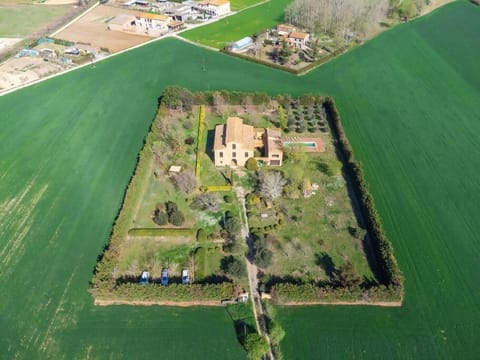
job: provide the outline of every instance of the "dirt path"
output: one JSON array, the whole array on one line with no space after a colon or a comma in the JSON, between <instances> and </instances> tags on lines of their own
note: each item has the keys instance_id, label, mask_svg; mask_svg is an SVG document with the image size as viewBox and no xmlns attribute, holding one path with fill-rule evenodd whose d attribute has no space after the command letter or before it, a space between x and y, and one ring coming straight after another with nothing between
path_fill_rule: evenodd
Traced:
<instances>
[{"instance_id":1,"label":"dirt path","mask_svg":"<svg viewBox=\"0 0 480 360\"><path fill-rule=\"evenodd\" d=\"M136 306L153 306L157 305L166 306L186 307L201 306L216 306L220 307L223 306L220 301L140 301L118 300L107 300L95 299L94 305L99 306L127 305Z\"/></svg>"},{"instance_id":2,"label":"dirt path","mask_svg":"<svg viewBox=\"0 0 480 360\"><path fill-rule=\"evenodd\" d=\"M245 257L251 297L253 305L253 309L257 330L259 334L264 336L269 346L269 358L273 360L275 359L273 354L271 341L267 330L263 331L261 326L260 326L258 313L260 314L263 320L265 315L258 290L258 269L251 259ZM245 240L250 249L251 248L250 239L248 220L245 203L245 196L244 189L240 187L235 187L234 190L241 205L243 219L242 224L241 235Z\"/></svg>"},{"instance_id":3,"label":"dirt path","mask_svg":"<svg viewBox=\"0 0 480 360\"><path fill-rule=\"evenodd\" d=\"M369 306L392 307L402 307L402 301L397 301L387 302L381 301L377 302L357 301L352 302L344 301L326 302L328 301L316 301L314 302L287 302L277 305L284 306L310 306L321 305L344 306L348 305L355 306Z\"/></svg>"}]
</instances>

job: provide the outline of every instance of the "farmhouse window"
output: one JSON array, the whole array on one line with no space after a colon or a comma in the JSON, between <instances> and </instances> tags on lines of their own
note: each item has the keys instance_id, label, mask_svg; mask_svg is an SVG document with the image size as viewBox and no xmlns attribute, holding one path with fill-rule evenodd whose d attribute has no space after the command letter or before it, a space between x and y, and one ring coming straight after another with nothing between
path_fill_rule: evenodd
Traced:
<instances>
[{"instance_id":1,"label":"farmhouse window","mask_svg":"<svg viewBox=\"0 0 480 360\"><path fill-rule=\"evenodd\" d=\"M249 157L249 153L247 152L245 152L245 157L248 158Z\"/></svg>"},{"instance_id":2,"label":"farmhouse window","mask_svg":"<svg viewBox=\"0 0 480 360\"><path fill-rule=\"evenodd\" d=\"M236 148L236 144L232 144L232 149L235 150Z\"/></svg>"},{"instance_id":3,"label":"farmhouse window","mask_svg":"<svg viewBox=\"0 0 480 360\"><path fill-rule=\"evenodd\" d=\"M223 152L220 152L219 154L220 158L223 158Z\"/></svg>"},{"instance_id":4,"label":"farmhouse window","mask_svg":"<svg viewBox=\"0 0 480 360\"><path fill-rule=\"evenodd\" d=\"M233 152L232 155L233 158L236 158L236 152Z\"/></svg>"}]
</instances>

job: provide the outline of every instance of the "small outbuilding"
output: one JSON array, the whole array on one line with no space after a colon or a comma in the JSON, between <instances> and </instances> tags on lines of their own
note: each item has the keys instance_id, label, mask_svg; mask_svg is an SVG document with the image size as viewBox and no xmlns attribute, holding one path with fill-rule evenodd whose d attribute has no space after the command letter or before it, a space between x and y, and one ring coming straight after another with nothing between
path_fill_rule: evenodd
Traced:
<instances>
[{"instance_id":1,"label":"small outbuilding","mask_svg":"<svg viewBox=\"0 0 480 360\"><path fill-rule=\"evenodd\" d=\"M234 52L240 52L246 50L255 43L251 37L246 37L233 43L232 46L231 50Z\"/></svg>"}]
</instances>

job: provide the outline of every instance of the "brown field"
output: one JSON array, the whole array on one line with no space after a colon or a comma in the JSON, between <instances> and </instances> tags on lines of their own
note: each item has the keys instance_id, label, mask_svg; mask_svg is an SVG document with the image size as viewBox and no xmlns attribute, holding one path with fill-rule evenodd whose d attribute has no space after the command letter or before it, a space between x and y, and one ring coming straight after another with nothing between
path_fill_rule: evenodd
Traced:
<instances>
[{"instance_id":1,"label":"brown field","mask_svg":"<svg viewBox=\"0 0 480 360\"><path fill-rule=\"evenodd\" d=\"M146 36L130 34L121 32L107 30L107 22L115 16L121 14L133 14L136 12L123 9L100 5L90 12L54 36L57 38L77 42L85 43L98 48L108 48L110 52L117 52L125 49L145 42L152 39Z\"/></svg>"}]
</instances>

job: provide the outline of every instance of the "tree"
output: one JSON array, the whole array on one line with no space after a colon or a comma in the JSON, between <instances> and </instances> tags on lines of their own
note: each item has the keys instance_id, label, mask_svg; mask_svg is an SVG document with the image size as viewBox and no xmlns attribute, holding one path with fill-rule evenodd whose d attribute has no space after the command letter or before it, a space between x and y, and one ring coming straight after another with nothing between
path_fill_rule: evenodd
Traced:
<instances>
[{"instance_id":1,"label":"tree","mask_svg":"<svg viewBox=\"0 0 480 360\"><path fill-rule=\"evenodd\" d=\"M168 108L178 110L183 110L187 111L191 110L193 103L193 94L188 90L178 86L167 86L164 91L161 100L163 104L165 104Z\"/></svg>"},{"instance_id":2,"label":"tree","mask_svg":"<svg viewBox=\"0 0 480 360\"><path fill-rule=\"evenodd\" d=\"M160 209L157 208L156 210L155 208L153 220L157 225L163 226L161 225L166 225L168 222L168 216L165 212Z\"/></svg>"},{"instance_id":3,"label":"tree","mask_svg":"<svg viewBox=\"0 0 480 360\"><path fill-rule=\"evenodd\" d=\"M282 195L283 188L286 182L283 178L281 173L277 171L272 171L264 173L260 176L260 193L263 197L272 199L276 199Z\"/></svg>"},{"instance_id":4,"label":"tree","mask_svg":"<svg viewBox=\"0 0 480 360\"><path fill-rule=\"evenodd\" d=\"M272 262L273 255L272 251L265 247L262 247L255 250L254 260L255 264L261 268L266 268L270 266Z\"/></svg>"},{"instance_id":5,"label":"tree","mask_svg":"<svg viewBox=\"0 0 480 360\"><path fill-rule=\"evenodd\" d=\"M230 234L234 234L239 232L241 228L241 224L239 218L229 211L227 211L225 215L224 225L224 229Z\"/></svg>"},{"instance_id":6,"label":"tree","mask_svg":"<svg viewBox=\"0 0 480 360\"><path fill-rule=\"evenodd\" d=\"M336 285L344 287L351 287L359 285L361 281L360 277L357 274L353 264L350 260L346 260L333 274L333 280Z\"/></svg>"},{"instance_id":7,"label":"tree","mask_svg":"<svg viewBox=\"0 0 480 360\"><path fill-rule=\"evenodd\" d=\"M279 52L279 58L282 64L286 64L292 54L292 51L290 46L287 41L283 41L282 46L282 47Z\"/></svg>"},{"instance_id":8,"label":"tree","mask_svg":"<svg viewBox=\"0 0 480 360\"><path fill-rule=\"evenodd\" d=\"M218 194L213 192L205 192L195 198L192 203L192 208L197 208L203 210L216 210L218 207L220 200Z\"/></svg>"},{"instance_id":9,"label":"tree","mask_svg":"<svg viewBox=\"0 0 480 360\"><path fill-rule=\"evenodd\" d=\"M247 352L250 359L255 360L259 360L268 352L269 348L268 344L264 338L257 333L251 333L247 335L245 340L244 347Z\"/></svg>"},{"instance_id":10,"label":"tree","mask_svg":"<svg viewBox=\"0 0 480 360\"><path fill-rule=\"evenodd\" d=\"M223 257L221 260L220 268L227 274L236 277L242 277L246 275L246 272L244 264L238 259L231 255L229 256Z\"/></svg>"},{"instance_id":11,"label":"tree","mask_svg":"<svg viewBox=\"0 0 480 360\"><path fill-rule=\"evenodd\" d=\"M183 213L178 210L174 210L169 216L169 222L174 225L176 226L180 226L184 223L185 219Z\"/></svg>"},{"instance_id":12,"label":"tree","mask_svg":"<svg viewBox=\"0 0 480 360\"><path fill-rule=\"evenodd\" d=\"M248 170L252 171L256 171L258 168L258 163L256 159L252 157L253 158L250 158L246 161L245 166Z\"/></svg>"},{"instance_id":13,"label":"tree","mask_svg":"<svg viewBox=\"0 0 480 360\"><path fill-rule=\"evenodd\" d=\"M177 189L178 190L188 194L192 193L196 188L197 186L197 182L196 178L193 173L189 172L182 172L178 173L175 173L171 178L173 183Z\"/></svg>"},{"instance_id":14,"label":"tree","mask_svg":"<svg viewBox=\"0 0 480 360\"><path fill-rule=\"evenodd\" d=\"M285 331L278 323L271 320L268 327L269 327L269 335L271 340L274 344L278 344L282 341L285 336Z\"/></svg>"},{"instance_id":15,"label":"tree","mask_svg":"<svg viewBox=\"0 0 480 360\"><path fill-rule=\"evenodd\" d=\"M171 201L167 201L165 204L166 212L168 215L169 216L174 212L178 210L177 204L176 203Z\"/></svg>"}]
</instances>

